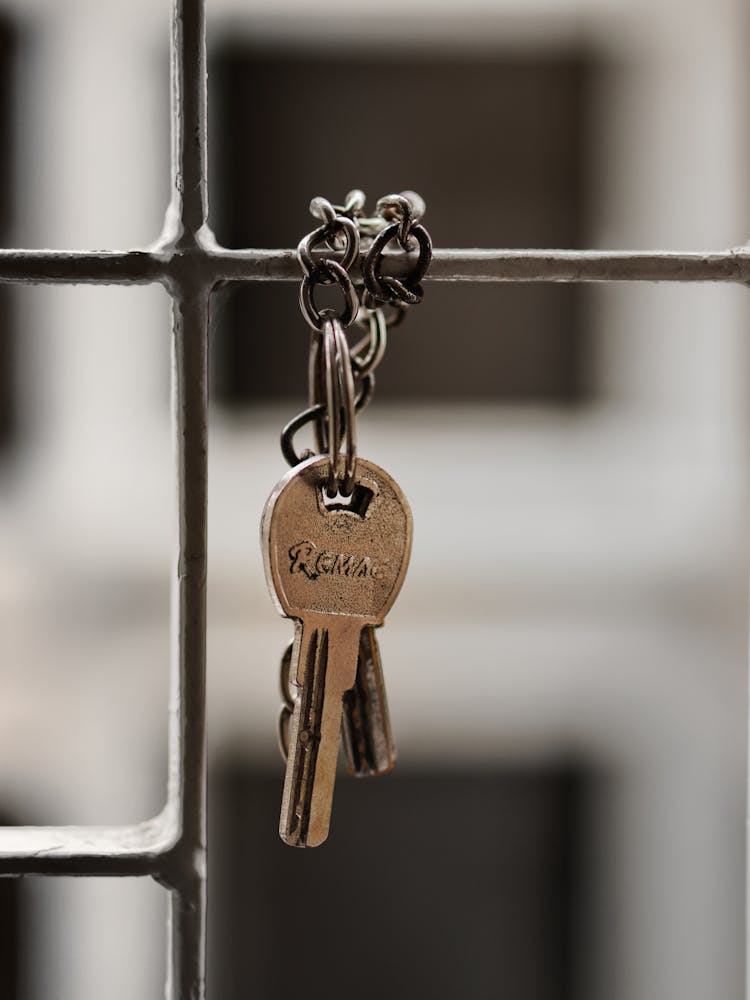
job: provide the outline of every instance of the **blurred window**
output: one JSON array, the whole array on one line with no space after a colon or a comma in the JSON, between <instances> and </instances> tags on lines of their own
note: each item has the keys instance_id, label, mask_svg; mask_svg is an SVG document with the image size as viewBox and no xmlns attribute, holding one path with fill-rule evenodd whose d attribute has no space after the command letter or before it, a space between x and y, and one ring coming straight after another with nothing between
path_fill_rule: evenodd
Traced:
<instances>
[{"instance_id":1,"label":"blurred window","mask_svg":"<svg viewBox=\"0 0 750 1000\"><path fill-rule=\"evenodd\" d=\"M228 246L292 247L315 224L308 213L309 198L320 193L338 202L355 185L366 192L370 209L380 195L410 187L428 201L427 223L437 247L585 246L588 208L586 190L587 100L592 73L589 58L580 52L466 54L402 51L362 54L340 47L335 53L257 49L233 40L216 49L211 60L212 222L220 242ZM405 400L493 400L578 404L588 396L584 286L507 285L431 286L424 301L392 335L378 379L378 397ZM214 350L212 361L216 396L227 406L304 394L306 336L292 287L285 285L235 288L214 300Z\"/></svg>"}]
</instances>

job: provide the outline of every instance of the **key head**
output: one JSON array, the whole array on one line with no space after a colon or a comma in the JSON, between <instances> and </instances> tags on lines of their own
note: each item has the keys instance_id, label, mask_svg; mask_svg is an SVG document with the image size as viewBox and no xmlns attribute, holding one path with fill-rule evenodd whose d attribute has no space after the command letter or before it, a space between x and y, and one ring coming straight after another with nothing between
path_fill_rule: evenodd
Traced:
<instances>
[{"instance_id":1,"label":"key head","mask_svg":"<svg viewBox=\"0 0 750 1000\"><path fill-rule=\"evenodd\" d=\"M300 619L309 614L356 616L364 624L380 625L399 592L408 564L412 537L412 515L401 489L385 471L367 460L358 459L355 489L351 497L329 499L326 493L329 465L327 457L314 457L293 468L277 485L266 504L262 521L262 541L267 582L282 615Z\"/></svg>"}]
</instances>

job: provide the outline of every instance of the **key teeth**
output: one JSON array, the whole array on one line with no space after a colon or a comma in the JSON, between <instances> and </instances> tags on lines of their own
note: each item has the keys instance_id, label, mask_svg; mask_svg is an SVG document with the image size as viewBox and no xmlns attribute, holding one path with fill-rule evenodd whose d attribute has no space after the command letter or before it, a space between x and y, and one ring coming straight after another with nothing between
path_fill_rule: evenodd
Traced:
<instances>
[{"instance_id":1,"label":"key teeth","mask_svg":"<svg viewBox=\"0 0 750 1000\"><path fill-rule=\"evenodd\" d=\"M299 848L313 848L322 845L328 838L328 829L324 835L318 839L310 835L304 837L298 832L294 833L287 830L282 820L279 829L280 839L288 846Z\"/></svg>"},{"instance_id":2,"label":"key teeth","mask_svg":"<svg viewBox=\"0 0 750 1000\"><path fill-rule=\"evenodd\" d=\"M281 840L288 846L296 848L304 848L309 845L301 839L296 839L287 835L284 829L280 827L279 831Z\"/></svg>"}]
</instances>

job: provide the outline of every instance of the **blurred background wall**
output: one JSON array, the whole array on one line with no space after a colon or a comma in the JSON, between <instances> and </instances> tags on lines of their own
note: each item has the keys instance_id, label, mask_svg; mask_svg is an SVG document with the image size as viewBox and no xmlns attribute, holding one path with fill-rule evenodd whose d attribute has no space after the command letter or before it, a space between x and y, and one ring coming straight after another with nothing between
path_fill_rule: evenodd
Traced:
<instances>
[{"instance_id":1,"label":"blurred background wall","mask_svg":"<svg viewBox=\"0 0 750 1000\"><path fill-rule=\"evenodd\" d=\"M417 530L410 574L381 641L400 762L398 774L375 783L339 783L331 842L314 855L290 852L275 841L282 768L275 751L277 663L291 627L277 618L264 586L256 530L264 498L285 469L277 445L279 427L304 404L306 335L293 288L224 290L214 300L210 461L209 698L213 803L211 983L225 996L285 996L290 984L289 922L313 905L332 997L389 982L393 996L446 995L685 1000L742 996L746 726L747 480L746 293L712 286L428 287L425 301L393 335L375 400L360 422L361 452L391 470L411 500ZM726 248L747 238L747 15L742 1L465 3L294 4L209 0L213 228L228 245L293 245L309 226L308 199L362 185L371 199L407 186L425 194L435 245ZM0 810L8 822L126 823L156 813L163 803L174 491L169 415L169 302L160 289L21 288L4 308L0 547ZM0 216L5 245L93 248L146 245L157 237L168 193L168 3L19 0L4 6L4 191ZM164 894L152 884L43 880L2 897L3 941L16 934L2 993L36 1000L161 995ZM365 932L339 955L324 938L351 924L347 912L361 913ZM350 985L369 956L373 964L355 989Z\"/></svg>"}]
</instances>

